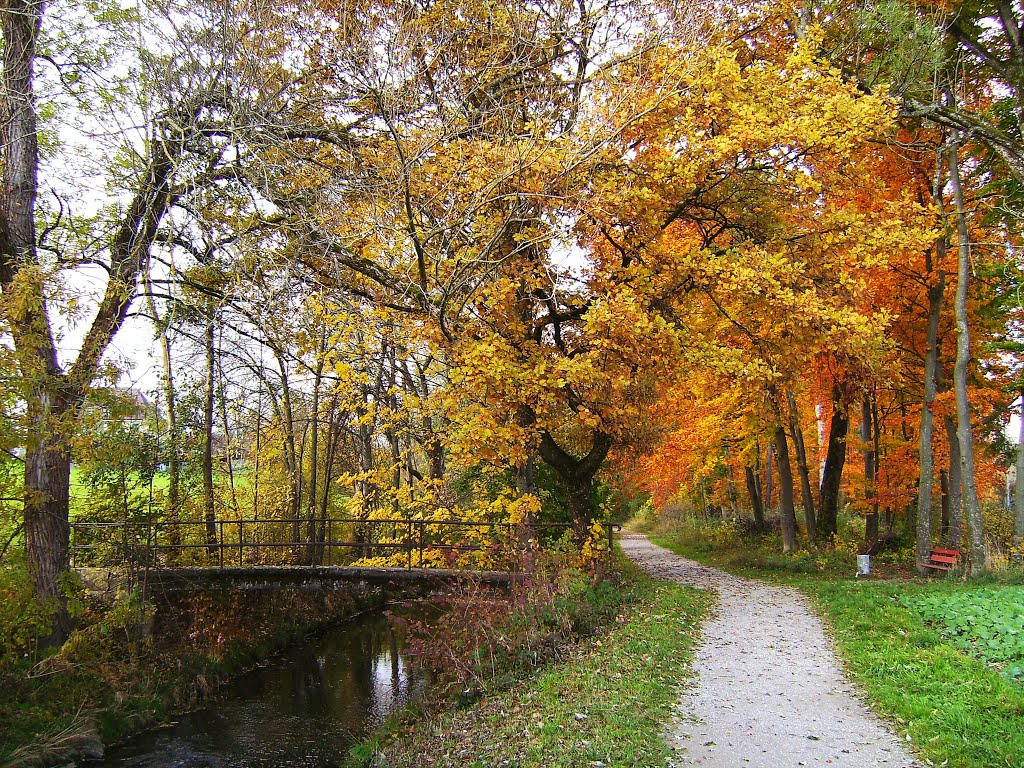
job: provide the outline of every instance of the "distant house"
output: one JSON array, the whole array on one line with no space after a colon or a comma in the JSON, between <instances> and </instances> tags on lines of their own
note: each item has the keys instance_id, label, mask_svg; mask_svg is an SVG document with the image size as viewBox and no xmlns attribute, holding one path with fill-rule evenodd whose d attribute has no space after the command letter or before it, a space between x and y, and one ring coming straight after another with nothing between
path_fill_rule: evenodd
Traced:
<instances>
[{"instance_id":1,"label":"distant house","mask_svg":"<svg viewBox=\"0 0 1024 768\"><path fill-rule=\"evenodd\" d=\"M91 390L86 407L94 413L103 423L119 423L132 422L141 426L145 424L147 417L157 415L156 406L147 396L136 388L116 387L98 387Z\"/></svg>"}]
</instances>

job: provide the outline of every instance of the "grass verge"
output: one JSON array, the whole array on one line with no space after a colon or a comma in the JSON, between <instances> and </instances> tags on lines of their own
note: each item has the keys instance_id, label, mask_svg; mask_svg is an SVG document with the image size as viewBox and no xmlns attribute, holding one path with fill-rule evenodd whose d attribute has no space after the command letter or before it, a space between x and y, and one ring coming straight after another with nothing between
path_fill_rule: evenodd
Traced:
<instances>
[{"instance_id":1,"label":"grass verge","mask_svg":"<svg viewBox=\"0 0 1024 768\"><path fill-rule=\"evenodd\" d=\"M744 553L669 532L653 539L672 551L733 572L799 588L812 599L822 617L830 625L841 656L853 680L862 688L876 712L893 722L898 735L909 738L917 754L931 764L959 768L1016 768L1024 764L1024 732L1020 727L1024 713L1024 687L949 643L902 600L927 596L964 595L978 586L947 580L883 582L855 581L831 568L808 574L782 556L759 549L757 541L747 542L748 551Z\"/></svg>"},{"instance_id":2,"label":"grass verge","mask_svg":"<svg viewBox=\"0 0 1024 768\"><path fill-rule=\"evenodd\" d=\"M685 679L699 622L708 608L709 595L680 585L654 581L633 571L630 577L627 605L610 631L584 644L566 661L550 666L535 677L483 698L470 708L453 711L394 730L390 741L375 756L374 765L412 768L416 766L548 766L552 768L587 766L663 766L671 751L661 738L677 697L679 681Z\"/></svg>"}]
</instances>

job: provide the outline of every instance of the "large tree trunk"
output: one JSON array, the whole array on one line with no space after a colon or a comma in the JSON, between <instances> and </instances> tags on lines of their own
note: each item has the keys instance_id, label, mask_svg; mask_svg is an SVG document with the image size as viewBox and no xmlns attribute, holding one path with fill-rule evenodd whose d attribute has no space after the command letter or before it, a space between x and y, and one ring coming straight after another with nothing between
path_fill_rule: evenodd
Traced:
<instances>
[{"instance_id":1,"label":"large tree trunk","mask_svg":"<svg viewBox=\"0 0 1024 768\"><path fill-rule=\"evenodd\" d=\"M984 530L976 484L971 413L967 390L968 367L970 359L970 343L967 308L970 273L970 242L959 170L958 151L958 138L955 132L949 155L950 180L956 209L958 241L958 280L955 303L955 310L957 333L957 352L954 370L954 387L957 411L957 433L960 445L964 512L969 526L971 554L970 571L972 575L982 573L987 569Z\"/></svg>"},{"instance_id":2,"label":"large tree trunk","mask_svg":"<svg viewBox=\"0 0 1024 768\"><path fill-rule=\"evenodd\" d=\"M933 437L934 431L934 419L933 404L937 391L938 330L945 284L945 273L940 268L935 283L928 288L928 318L924 378L924 398L922 410L919 444L919 464L918 503L916 527L916 554L918 563L927 562L931 548L934 471ZM941 236L936 246L936 260L941 264L945 251L945 239ZM930 253L925 263L929 274L932 267ZM919 566L918 572L923 574L929 570Z\"/></svg>"},{"instance_id":3,"label":"large tree trunk","mask_svg":"<svg viewBox=\"0 0 1024 768\"><path fill-rule=\"evenodd\" d=\"M70 534L69 510L71 458L68 439L59 423L69 415L66 404L48 392L39 392L29 406L29 440L25 460L25 488L24 525L29 572L32 576L35 595L55 612L51 636L46 639L47 644L58 645L66 639L71 627L65 597L60 590L61 574L68 569Z\"/></svg>"},{"instance_id":4,"label":"large tree trunk","mask_svg":"<svg viewBox=\"0 0 1024 768\"><path fill-rule=\"evenodd\" d=\"M30 292L17 300L26 306L10 307L7 312L25 392L29 440L26 446L24 485L24 530L29 570L37 598L52 607L54 618L49 644L61 644L71 628L65 599L60 590L60 574L68 568L69 549L70 443L69 416L73 416L74 406L61 392L67 389L57 357L40 277L22 268L37 263L35 213L38 184L38 151L34 88L34 58L45 6L41 0L6 0L0 12L3 30L3 69L0 73L0 155L3 187L0 191L0 286L6 296L16 278L21 278L20 290Z\"/></svg>"},{"instance_id":5,"label":"large tree trunk","mask_svg":"<svg viewBox=\"0 0 1024 768\"><path fill-rule=\"evenodd\" d=\"M812 540L816 537L816 516L810 482L806 448L802 430L800 426L799 414L795 398L792 392L787 392L789 418L797 460L798 472L801 484L801 493L804 511L805 523L808 538Z\"/></svg>"},{"instance_id":6,"label":"large tree trunk","mask_svg":"<svg viewBox=\"0 0 1024 768\"><path fill-rule=\"evenodd\" d=\"M26 413L32 438L26 447L24 494L25 538L30 571L37 597L56 605L52 642L61 642L70 626L59 588L59 575L68 569L69 538L70 444L79 412L106 348L123 323L142 267L170 201L167 185L185 144L183 132L192 127L195 113L184 110L155 126L144 170L109 244L110 258L107 284L92 321L81 342L79 353L65 375L58 362L36 250L35 220L39 165L34 77L34 60L45 7L43 0L4 0L0 8L3 42L0 90L0 165L3 174L0 190L0 289L6 297L17 282L17 312L8 307L7 318L25 391Z\"/></svg>"},{"instance_id":7,"label":"large tree trunk","mask_svg":"<svg viewBox=\"0 0 1024 768\"><path fill-rule=\"evenodd\" d=\"M780 478L780 515L783 540L783 553L789 553L797 550L796 527L793 487L793 479L789 456L788 444L784 428L780 425L775 428L774 436L777 456L777 462Z\"/></svg>"},{"instance_id":8,"label":"large tree trunk","mask_svg":"<svg viewBox=\"0 0 1024 768\"><path fill-rule=\"evenodd\" d=\"M558 473L566 491L569 510L575 535L578 541L584 541L589 534L590 528L596 518L595 491L594 479L612 445L612 440L610 436L600 431L594 431L591 448L583 458L574 457L557 444L549 432L545 430L541 434L539 453L542 459ZM533 419L532 412L528 418Z\"/></svg>"},{"instance_id":9,"label":"large tree trunk","mask_svg":"<svg viewBox=\"0 0 1024 768\"><path fill-rule=\"evenodd\" d=\"M837 533L837 527L840 485L846 458L846 441L849 424L849 417L845 408L840 387L836 386L833 391L832 416L828 439L828 445L821 487L817 530L820 540L829 540Z\"/></svg>"}]
</instances>

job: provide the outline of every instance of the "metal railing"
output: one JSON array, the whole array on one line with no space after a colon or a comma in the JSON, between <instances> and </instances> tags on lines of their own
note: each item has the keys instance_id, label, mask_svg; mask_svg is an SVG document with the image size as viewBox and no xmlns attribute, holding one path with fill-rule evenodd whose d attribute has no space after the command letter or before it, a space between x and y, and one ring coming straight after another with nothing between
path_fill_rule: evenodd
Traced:
<instances>
[{"instance_id":1,"label":"metal railing","mask_svg":"<svg viewBox=\"0 0 1024 768\"><path fill-rule=\"evenodd\" d=\"M405 568L437 567L466 567L468 553L487 553L490 570L514 570L517 561L541 539L553 539L574 528L568 523L534 523L530 525L479 521L340 518L317 519L301 518L230 519L182 521L81 521L71 522L71 566L127 566L137 568L170 568L186 566L235 567L318 565L344 565L365 558L403 553L402 564ZM610 552L617 524L607 524L607 536L598 549ZM294 535L304 527L313 526L313 540ZM289 539L279 536L285 527L291 530Z\"/></svg>"}]
</instances>

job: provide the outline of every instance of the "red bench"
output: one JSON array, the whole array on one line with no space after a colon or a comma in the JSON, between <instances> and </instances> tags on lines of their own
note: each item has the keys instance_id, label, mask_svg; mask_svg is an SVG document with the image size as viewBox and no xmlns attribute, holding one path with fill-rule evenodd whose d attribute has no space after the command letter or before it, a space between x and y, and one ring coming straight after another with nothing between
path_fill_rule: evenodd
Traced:
<instances>
[{"instance_id":1,"label":"red bench","mask_svg":"<svg viewBox=\"0 0 1024 768\"><path fill-rule=\"evenodd\" d=\"M928 561L917 563L922 567L940 571L948 571L956 566L961 555L959 550L936 548L931 550Z\"/></svg>"}]
</instances>

